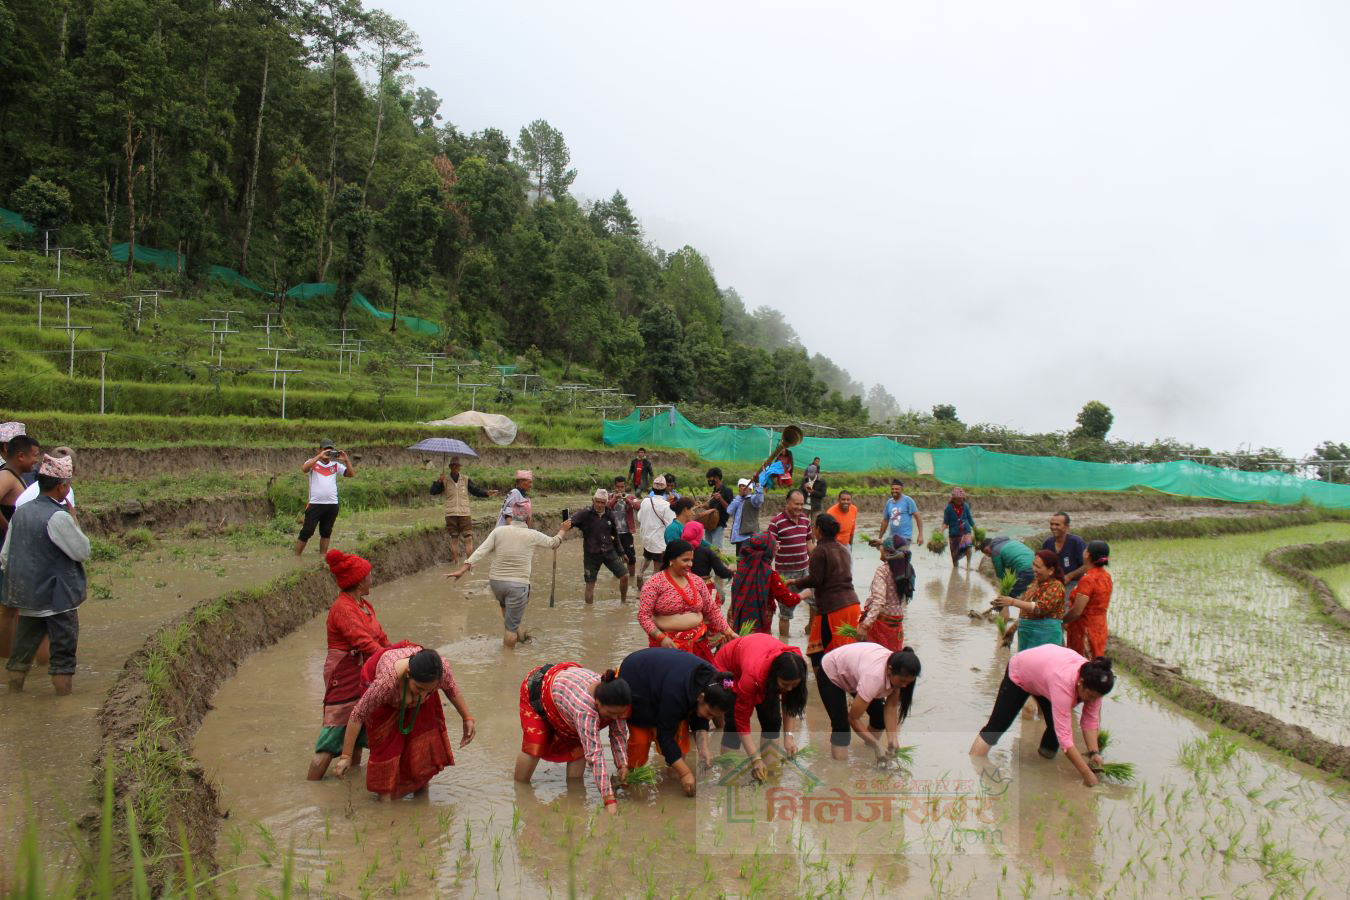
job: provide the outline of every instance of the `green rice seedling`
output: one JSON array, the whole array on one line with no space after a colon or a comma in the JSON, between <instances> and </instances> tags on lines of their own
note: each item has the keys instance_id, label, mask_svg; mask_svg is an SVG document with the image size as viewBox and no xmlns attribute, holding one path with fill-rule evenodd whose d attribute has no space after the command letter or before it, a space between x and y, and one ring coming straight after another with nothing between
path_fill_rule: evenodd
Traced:
<instances>
[{"instance_id":1,"label":"green rice seedling","mask_svg":"<svg viewBox=\"0 0 1350 900\"><path fill-rule=\"evenodd\" d=\"M945 535L941 533L934 533L926 543L927 549L933 553L939 555L946 551L947 547L947 539Z\"/></svg>"},{"instance_id":2,"label":"green rice seedling","mask_svg":"<svg viewBox=\"0 0 1350 900\"><path fill-rule=\"evenodd\" d=\"M627 777L626 784L631 785L653 785L657 782L656 771L652 764L648 763L634 768L630 770Z\"/></svg>"},{"instance_id":3,"label":"green rice seedling","mask_svg":"<svg viewBox=\"0 0 1350 900\"><path fill-rule=\"evenodd\" d=\"M816 748L810 744L799 748L794 756L799 759L806 758L810 758L815 756L817 752Z\"/></svg>"},{"instance_id":4,"label":"green rice seedling","mask_svg":"<svg viewBox=\"0 0 1350 900\"><path fill-rule=\"evenodd\" d=\"M1010 596L1016 584L1017 576L1014 571L1009 570L1004 572L1000 577L999 586L1000 596Z\"/></svg>"},{"instance_id":5,"label":"green rice seedling","mask_svg":"<svg viewBox=\"0 0 1350 900\"><path fill-rule=\"evenodd\" d=\"M1110 743L1111 737L1109 730L1105 729L1101 729L1098 733L1098 750L1104 752Z\"/></svg>"},{"instance_id":6,"label":"green rice seedling","mask_svg":"<svg viewBox=\"0 0 1350 900\"><path fill-rule=\"evenodd\" d=\"M733 766L745 759L744 755L739 753L729 751L719 754L713 758L714 765L721 766Z\"/></svg>"},{"instance_id":7,"label":"green rice seedling","mask_svg":"<svg viewBox=\"0 0 1350 900\"><path fill-rule=\"evenodd\" d=\"M909 766L913 764L915 760L915 753L917 749L915 745L907 745L894 748L889 752L890 758L905 766Z\"/></svg>"},{"instance_id":8,"label":"green rice seedling","mask_svg":"<svg viewBox=\"0 0 1350 900\"><path fill-rule=\"evenodd\" d=\"M856 640L859 638L859 631L855 626L846 623L837 627L835 631L839 636Z\"/></svg>"},{"instance_id":9,"label":"green rice seedling","mask_svg":"<svg viewBox=\"0 0 1350 900\"><path fill-rule=\"evenodd\" d=\"M982 543L987 535L986 529L978 526L974 528L973 535L973 544L977 547Z\"/></svg>"},{"instance_id":10,"label":"green rice seedling","mask_svg":"<svg viewBox=\"0 0 1350 900\"><path fill-rule=\"evenodd\" d=\"M1099 779L1105 782L1115 784L1126 784L1134 782L1136 778L1136 768L1134 764L1125 762L1102 763L1101 767L1096 773Z\"/></svg>"},{"instance_id":11,"label":"green rice seedling","mask_svg":"<svg viewBox=\"0 0 1350 900\"><path fill-rule=\"evenodd\" d=\"M738 634L743 637L753 633L755 623L752 621L745 621L740 628Z\"/></svg>"}]
</instances>

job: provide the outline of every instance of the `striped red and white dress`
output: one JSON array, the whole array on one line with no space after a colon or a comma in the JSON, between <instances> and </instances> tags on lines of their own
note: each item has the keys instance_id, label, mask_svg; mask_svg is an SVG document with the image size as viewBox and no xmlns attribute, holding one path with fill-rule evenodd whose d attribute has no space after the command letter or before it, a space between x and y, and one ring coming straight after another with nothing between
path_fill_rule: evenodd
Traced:
<instances>
[{"instance_id":1,"label":"striped red and white dress","mask_svg":"<svg viewBox=\"0 0 1350 900\"><path fill-rule=\"evenodd\" d=\"M601 677L593 671L577 666L558 673L552 680L550 695L553 706L564 723L576 734L598 790L607 805L615 802L614 789L605 760L604 747L600 739L599 731L607 726L613 759L617 768L626 768L627 762L628 727L624 719L610 720L601 718L592 692Z\"/></svg>"}]
</instances>

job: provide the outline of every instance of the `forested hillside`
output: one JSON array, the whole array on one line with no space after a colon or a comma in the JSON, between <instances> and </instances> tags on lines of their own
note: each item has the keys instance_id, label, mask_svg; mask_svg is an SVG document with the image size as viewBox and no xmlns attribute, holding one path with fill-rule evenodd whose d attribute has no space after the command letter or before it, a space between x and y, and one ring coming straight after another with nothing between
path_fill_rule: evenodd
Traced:
<instances>
[{"instance_id":1,"label":"forested hillside","mask_svg":"<svg viewBox=\"0 0 1350 900\"><path fill-rule=\"evenodd\" d=\"M751 311L734 290L719 285L708 259L690 245L667 251L649 242L622 192L598 202L579 203L569 192L576 172L562 133L540 118L512 135L494 128L467 134L452 123L455 110L414 79L422 49L407 25L356 0L0 0L0 202L63 244L94 255L126 242L129 270L147 246L179 254L184 284L200 284L213 265L231 268L272 294L306 282L332 282L333 319L344 319L357 291L385 310L410 312L446 326L450 349L526 353L532 347L558 363L590 366L644 398L772 408L795 414L826 413L836 420L866 421L861 386L829 359L809 356L782 315L765 304ZM884 392L872 396L886 413L894 404Z\"/></svg>"}]
</instances>

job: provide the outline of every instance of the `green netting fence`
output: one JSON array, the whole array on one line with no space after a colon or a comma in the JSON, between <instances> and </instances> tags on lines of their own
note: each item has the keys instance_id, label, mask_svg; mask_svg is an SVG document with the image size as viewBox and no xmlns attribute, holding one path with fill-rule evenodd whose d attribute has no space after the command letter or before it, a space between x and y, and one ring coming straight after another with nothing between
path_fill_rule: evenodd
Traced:
<instances>
[{"instance_id":1,"label":"green netting fence","mask_svg":"<svg viewBox=\"0 0 1350 900\"><path fill-rule=\"evenodd\" d=\"M148 247L138 244L135 249L135 263L152 265L164 271L181 272L186 262L177 252ZM109 254L114 261L121 263L127 262L129 250L129 243L123 242L112 246L109 250Z\"/></svg>"},{"instance_id":2,"label":"green netting fence","mask_svg":"<svg viewBox=\"0 0 1350 900\"><path fill-rule=\"evenodd\" d=\"M270 296L271 293L234 269L222 266L214 265L208 269L208 277L226 284L240 287L258 293Z\"/></svg>"},{"instance_id":3,"label":"green netting fence","mask_svg":"<svg viewBox=\"0 0 1350 900\"><path fill-rule=\"evenodd\" d=\"M1141 464L1094 463L1060 458L997 453L983 448L924 449L880 437L854 438L807 438L793 451L799 468L814 456L821 457L823 469L838 472L894 471L932 476L945 483L964 486L1063 491L1119 491L1148 488L1174 495L1239 502L1291 505L1307 504L1336 509L1350 509L1350 485L1331 484L1278 472L1246 472L1209 466L1187 461ZM706 460L758 464L777 446L780 433L761 428L699 428L673 409L643 419L637 410L624 419L604 422L604 444L673 448L693 451Z\"/></svg>"},{"instance_id":4,"label":"green netting fence","mask_svg":"<svg viewBox=\"0 0 1350 900\"><path fill-rule=\"evenodd\" d=\"M336 285L329 283L303 283L290 288L285 294L289 297L302 300L322 296L332 296L336 290ZM422 334L435 335L441 330L438 325L422 318L400 314L398 318L408 329ZM376 308L358 291L353 291L352 304L380 320L389 321L393 318L393 314Z\"/></svg>"},{"instance_id":5,"label":"green netting fence","mask_svg":"<svg viewBox=\"0 0 1350 900\"><path fill-rule=\"evenodd\" d=\"M0 230L11 231L25 235L32 234L34 230L33 225L27 222L19 213L6 209L0 208Z\"/></svg>"}]
</instances>

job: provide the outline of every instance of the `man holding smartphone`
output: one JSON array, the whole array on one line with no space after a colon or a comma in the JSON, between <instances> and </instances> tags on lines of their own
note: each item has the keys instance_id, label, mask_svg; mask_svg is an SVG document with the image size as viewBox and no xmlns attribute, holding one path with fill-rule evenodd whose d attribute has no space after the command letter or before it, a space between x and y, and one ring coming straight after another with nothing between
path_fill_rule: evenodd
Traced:
<instances>
[{"instance_id":1,"label":"man holding smartphone","mask_svg":"<svg viewBox=\"0 0 1350 900\"><path fill-rule=\"evenodd\" d=\"M320 554L326 554L339 508L337 482L338 477L355 477L354 468L346 452L336 449L333 440L324 439L321 443L317 454L302 465L302 471L309 476L309 493L302 526L295 548L295 556L300 557L317 526L320 536Z\"/></svg>"}]
</instances>

